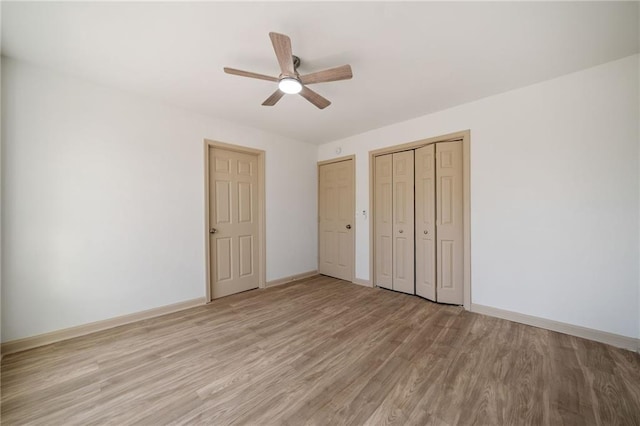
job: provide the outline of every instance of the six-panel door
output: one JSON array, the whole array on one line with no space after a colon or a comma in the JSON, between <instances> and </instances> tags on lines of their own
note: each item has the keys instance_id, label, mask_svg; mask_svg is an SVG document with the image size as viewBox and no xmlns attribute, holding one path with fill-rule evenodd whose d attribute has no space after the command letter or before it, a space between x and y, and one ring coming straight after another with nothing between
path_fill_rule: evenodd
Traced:
<instances>
[{"instance_id":1,"label":"six-panel door","mask_svg":"<svg viewBox=\"0 0 640 426\"><path fill-rule=\"evenodd\" d=\"M319 192L319 260L318 268L319 273L350 281L353 279L354 257L354 226L353 217L355 209L354 202L353 167L353 160L348 160L320 165Z\"/></svg>"},{"instance_id":2,"label":"six-panel door","mask_svg":"<svg viewBox=\"0 0 640 426\"><path fill-rule=\"evenodd\" d=\"M209 176L210 206L209 210L210 238L210 256L212 297L217 298L259 287L258 230L258 156L216 148L209 148Z\"/></svg>"}]
</instances>

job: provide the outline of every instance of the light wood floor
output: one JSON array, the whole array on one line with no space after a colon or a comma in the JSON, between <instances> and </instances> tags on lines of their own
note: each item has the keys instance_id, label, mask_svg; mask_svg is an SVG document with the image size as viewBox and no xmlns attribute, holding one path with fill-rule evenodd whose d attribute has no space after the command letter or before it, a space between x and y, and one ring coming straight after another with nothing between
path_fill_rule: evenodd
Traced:
<instances>
[{"instance_id":1,"label":"light wood floor","mask_svg":"<svg viewBox=\"0 0 640 426\"><path fill-rule=\"evenodd\" d=\"M378 289L371 289L319 276L299 283L230 296L207 305L5 357L2 361L2 424L84 425L101 424L291 424L420 424L541 425L640 424L640 355L614 347L464 311L459 307L437 305L411 296Z\"/></svg>"}]
</instances>

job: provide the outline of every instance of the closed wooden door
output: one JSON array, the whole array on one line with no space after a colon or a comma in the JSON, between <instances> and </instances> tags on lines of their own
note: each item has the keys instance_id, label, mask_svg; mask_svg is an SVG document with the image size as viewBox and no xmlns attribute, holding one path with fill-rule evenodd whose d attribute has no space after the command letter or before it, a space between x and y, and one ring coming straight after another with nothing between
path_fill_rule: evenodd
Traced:
<instances>
[{"instance_id":1,"label":"closed wooden door","mask_svg":"<svg viewBox=\"0 0 640 426\"><path fill-rule=\"evenodd\" d=\"M414 247L414 151L406 151L393 154L393 284L394 290L411 294L415 294Z\"/></svg>"},{"instance_id":2,"label":"closed wooden door","mask_svg":"<svg viewBox=\"0 0 640 426\"><path fill-rule=\"evenodd\" d=\"M442 303L463 304L464 267L463 260L464 253L463 240L463 168L462 141L436 143L436 242L437 272L437 301Z\"/></svg>"},{"instance_id":3,"label":"closed wooden door","mask_svg":"<svg viewBox=\"0 0 640 426\"><path fill-rule=\"evenodd\" d=\"M217 148L209 148L209 188L210 264L212 297L217 298L259 287L258 180L258 156Z\"/></svg>"},{"instance_id":4,"label":"closed wooden door","mask_svg":"<svg viewBox=\"0 0 640 426\"><path fill-rule=\"evenodd\" d=\"M375 285L389 289L393 289L393 194L392 190L393 182L393 155L389 154L376 157L375 162L374 192L375 206L375 221L374 225L375 245L375 268L374 266Z\"/></svg>"},{"instance_id":5,"label":"closed wooden door","mask_svg":"<svg viewBox=\"0 0 640 426\"><path fill-rule=\"evenodd\" d=\"M354 161L350 159L343 161L320 165L319 172L319 273L345 280L352 281L354 268L354 236L355 192L353 174Z\"/></svg>"},{"instance_id":6,"label":"closed wooden door","mask_svg":"<svg viewBox=\"0 0 640 426\"><path fill-rule=\"evenodd\" d=\"M436 232L435 221L435 146L432 144L415 150L415 224L416 294L436 302L436 253L435 236Z\"/></svg>"}]
</instances>

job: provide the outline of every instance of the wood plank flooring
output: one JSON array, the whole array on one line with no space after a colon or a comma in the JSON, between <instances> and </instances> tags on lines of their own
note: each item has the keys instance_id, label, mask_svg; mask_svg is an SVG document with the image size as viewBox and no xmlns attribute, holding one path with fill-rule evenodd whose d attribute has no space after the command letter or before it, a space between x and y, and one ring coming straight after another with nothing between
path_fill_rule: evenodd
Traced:
<instances>
[{"instance_id":1,"label":"wood plank flooring","mask_svg":"<svg viewBox=\"0 0 640 426\"><path fill-rule=\"evenodd\" d=\"M306 424L533 425L640 425L640 356L636 353L574 337L463 311L460 307L437 305L415 297L378 289L370 289L326 277L316 277L293 284L239 294L203 306L4 357L1 376L1 420L3 425L32 424L50 425L273 424L298 425Z\"/></svg>"}]
</instances>

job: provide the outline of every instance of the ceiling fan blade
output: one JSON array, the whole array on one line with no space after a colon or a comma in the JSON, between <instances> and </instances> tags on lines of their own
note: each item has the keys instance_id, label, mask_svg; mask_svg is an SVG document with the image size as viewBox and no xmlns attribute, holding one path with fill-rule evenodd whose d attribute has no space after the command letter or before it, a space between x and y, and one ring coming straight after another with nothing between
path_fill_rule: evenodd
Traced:
<instances>
[{"instance_id":1,"label":"ceiling fan blade","mask_svg":"<svg viewBox=\"0 0 640 426\"><path fill-rule=\"evenodd\" d=\"M299 94L320 109L324 109L331 104L331 102L317 93L310 89L305 86L303 86Z\"/></svg>"},{"instance_id":2,"label":"ceiling fan blade","mask_svg":"<svg viewBox=\"0 0 640 426\"><path fill-rule=\"evenodd\" d=\"M305 75L300 77L302 84L310 84L343 80L350 79L353 77L352 71L350 65L344 65L342 66L317 72Z\"/></svg>"},{"instance_id":3,"label":"ceiling fan blade","mask_svg":"<svg viewBox=\"0 0 640 426\"><path fill-rule=\"evenodd\" d=\"M282 74L289 76L295 76L295 71L292 54L291 41L289 37L285 35L273 32L270 32L269 35L276 55L282 72Z\"/></svg>"},{"instance_id":4,"label":"ceiling fan blade","mask_svg":"<svg viewBox=\"0 0 640 426\"><path fill-rule=\"evenodd\" d=\"M278 78L265 75L236 69L225 67L224 70L225 73L235 75L265 80L275 82L279 81Z\"/></svg>"},{"instance_id":5,"label":"ceiling fan blade","mask_svg":"<svg viewBox=\"0 0 640 426\"><path fill-rule=\"evenodd\" d=\"M274 106L285 94L285 93L278 89L261 104L264 106Z\"/></svg>"}]
</instances>

